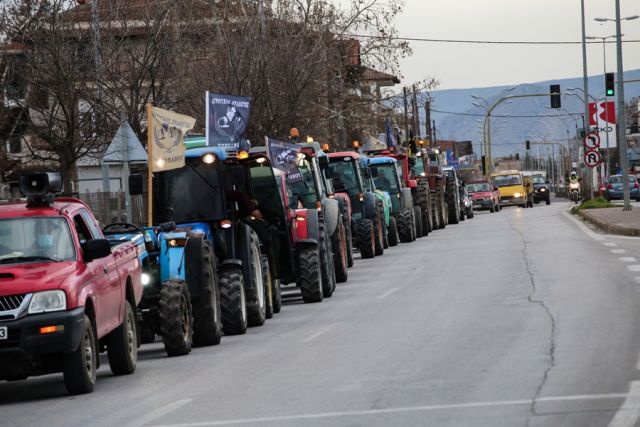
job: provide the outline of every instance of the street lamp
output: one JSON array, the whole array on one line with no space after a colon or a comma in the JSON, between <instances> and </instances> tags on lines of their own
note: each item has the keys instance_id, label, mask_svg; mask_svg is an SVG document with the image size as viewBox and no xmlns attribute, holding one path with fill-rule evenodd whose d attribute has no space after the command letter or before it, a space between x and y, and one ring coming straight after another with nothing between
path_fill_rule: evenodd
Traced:
<instances>
[{"instance_id":1,"label":"street lamp","mask_svg":"<svg viewBox=\"0 0 640 427\"><path fill-rule=\"evenodd\" d=\"M607 181L610 176L610 157L609 128L609 121L607 103L607 94L605 90L605 118L606 124L605 128L606 146L606 160L605 177ZM604 37L592 36L586 36L586 39L593 40L602 40L603 54L603 76L606 76L606 39L617 37L615 34Z\"/></svg>"},{"instance_id":2,"label":"street lamp","mask_svg":"<svg viewBox=\"0 0 640 427\"><path fill-rule=\"evenodd\" d=\"M622 20L630 21L639 18L639 15L635 15L621 18L620 13L620 0L615 0L616 15L615 19L605 18L594 18L598 22L612 21L616 23L616 39L617 63L618 115L617 125L618 129L617 135L618 141L620 164L623 174L623 185L624 205L623 210L627 211L631 210L630 194L628 172L628 166L626 132L625 106L623 69L622 50L622 44L621 40L622 36L621 25Z\"/></svg>"}]
</instances>

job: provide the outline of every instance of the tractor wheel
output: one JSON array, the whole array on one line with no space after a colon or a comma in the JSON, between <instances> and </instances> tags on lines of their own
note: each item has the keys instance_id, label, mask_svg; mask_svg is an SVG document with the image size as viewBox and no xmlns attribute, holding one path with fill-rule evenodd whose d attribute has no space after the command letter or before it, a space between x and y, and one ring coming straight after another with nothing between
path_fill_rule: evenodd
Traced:
<instances>
[{"instance_id":1,"label":"tractor wheel","mask_svg":"<svg viewBox=\"0 0 640 427\"><path fill-rule=\"evenodd\" d=\"M456 198L454 193L455 191L455 187L453 183L451 184L447 184L448 205L449 215L449 224L458 224L460 220L460 212L459 203L456 202Z\"/></svg>"},{"instance_id":2,"label":"tractor wheel","mask_svg":"<svg viewBox=\"0 0 640 427\"><path fill-rule=\"evenodd\" d=\"M432 217L432 231L439 229L440 229L440 206L438 202L438 198L436 196L435 191L431 196L431 205L432 209L431 213Z\"/></svg>"},{"instance_id":3,"label":"tractor wheel","mask_svg":"<svg viewBox=\"0 0 640 427\"><path fill-rule=\"evenodd\" d=\"M389 248L388 231L388 226L384 218L384 212L383 214L382 220L383 230L383 248L385 249Z\"/></svg>"},{"instance_id":4,"label":"tractor wheel","mask_svg":"<svg viewBox=\"0 0 640 427\"><path fill-rule=\"evenodd\" d=\"M398 216L398 229L400 241L403 243L408 243L412 241L413 234L413 230L412 217L410 211L406 210L401 210Z\"/></svg>"},{"instance_id":5,"label":"tractor wheel","mask_svg":"<svg viewBox=\"0 0 640 427\"><path fill-rule=\"evenodd\" d=\"M210 244L206 242L202 245L201 258L201 272L199 276L201 281L199 285L201 289L201 296L192 300L193 324L193 346L202 346L215 345L219 344L222 336L222 320L220 310L220 298L215 263Z\"/></svg>"},{"instance_id":6,"label":"tractor wheel","mask_svg":"<svg viewBox=\"0 0 640 427\"><path fill-rule=\"evenodd\" d=\"M388 234L388 238L389 246L397 246L399 242L398 228L397 227L396 219L394 216L390 216L389 221Z\"/></svg>"},{"instance_id":7,"label":"tractor wheel","mask_svg":"<svg viewBox=\"0 0 640 427\"><path fill-rule=\"evenodd\" d=\"M336 282L341 283L346 282L348 278L348 271L347 248L346 235L343 222L344 221L340 220L337 228L332 237L332 251L334 255L334 261Z\"/></svg>"},{"instance_id":8,"label":"tractor wheel","mask_svg":"<svg viewBox=\"0 0 640 427\"><path fill-rule=\"evenodd\" d=\"M247 301L247 323L249 327L262 326L266 318L266 308L267 302L265 298L266 292L265 290L266 284L263 279L262 257L259 238L251 229L250 236L249 259L251 264L250 279L252 282L247 288L249 291Z\"/></svg>"},{"instance_id":9,"label":"tractor wheel","mask_svg":"<svg viewBox=\"0 0 640 427\"><path fill-rule=\"evenodd\" d=\"M325 223L322 219L319 223L319 242L321 266L322 278L322 284L323 296L327 298L331 297L336 286L336 281L334 260L331 248L331 242L327 232Z\"/></svg>"},{"instance_id":10,"label":"tractor wheel","mask_svg":"<svg viewBox=\"0 0 640 427\"><path fill-rule=\"evenodd\" d=\"M280 279L272 278L273 292L273 310L275 314L280 313L282 306L282 299L281 284Z\"/></svg>"},{"instance_id":11,"label":"tractor wheel","mask_svg":"<svg viewBox=\"0 0 640 427\"><path fill-rule=\"evenodd\" d=\"M114 375L127 375L132 373L136 370L138 342L137 341L137 323L136 314L133 310L129 302L125 300L125 314L122 324L109 334L107 338L107 354L110 367Z\"/></svg>"},{"instance_id":12,"label":"tractor wheel","mask_svg":"<svg viewBox=\"0 0 640 427\"><path fill-rule=\"evenodd\" d=\"M267 255L262 255L261 258L262 276L264 292L266 318L271 319L274 314L274 299L275 295L273 285L274 287L274 281L272 280L269 262Z\"/></svg>"},{"instance_id":13,"label":"tractor wheel","mask_svg":"<svg viewBox=\"0 0 640 427\"><path fill-rule=\"evenodd\" d=\"M359 250L362 258L365 259L369 259L375 257L375 237L372 220L368 219L363 219L357 223L357 233Z\"/></svg>"},{"instance_id":14,"label":"tractor wheel","mask_svg":"<svg viewBox=\"0 0 640 427\"><path fill-rule=\"evenodd\" d=\"M225 335L232 335L245 334L248 322L246 304L245 289L242 271L234 268L223 271L220 277L219 282L221 301L221 309L223 325L223 330Z\"/></svg>"},{"instance_id":15,"label":"tractor wheel","mask_svg":"<svg viewBox=\"0 0 640 427\"><path fill-rule=\"evenodd\" d=\"M464 221L466 217L466 208L461 208L460 211L460 221Z\"/></svg>"},{"instance_id":16,"label":"tractor wheel","mask_svg":"<svg viewBox=\"0 0 640 427\"><path fill-rule=\"evenodd\" d=\"M384 220L381 213L378 208L377 212L374 225L374 248L375 256L383 255L384 251L384 239L383 235L384 231L383 222Z\"/></svg>"},{"instance_id":17,"label":"tractor wheel","mask_svg":"<svg viewBox=\"0 0 640 427\"><path fill-rule=\"evenodd\" d=\"M321 302L323 299L323 289L322 285L320 259L318 248L310 247L312 248L306 248L300 251L298 269L299 275L297 284L301 290L302 297L305 303Z\"/></svg>"},{"instance_id":18,"label":"tractor wheel","mask_svg":"<svg viewBox=\"0 0 640 427\"><path fill-rule=\"evenodd\" d=\"M418 205L414 205L415 233L416 238L419 238L424 236L424 230L423 226L424 226L422 219L422 211L420 206Z\"/></svg>"},{"instance_id":19,"label":"tractor wheel","mask_svg":"<svg viewBox=\"0 0 640 427\"><path fill-rule=\"evenodd\" d=\"M426 178L418 179L418 185L416 191L418 198L413 202L421 207L422 213L421 220L422 218L422 225L423 237L433 230L432 217L432 207L430 201L430 191L428 181Z\"/></svg>"},{"instance_id":20,"label":"tractor wheel","mask_svg":"<svg viewBox=\"0 0 640 427\"><path fill-rule=\"evenodd\" d=\"M447 205L444 199L443 189L439 187L436 191L436 196L437 202L439 206L439 228L443 229L447 226L448 218Z\"/></svg>"},{"instance_id":21,"label":"tractor wheel","mask_svg":"<svg viewBox=\"0 0 640 427\"><path fill-rule=\"evenodd\" d=\"M93 392L96 380L96 374L98 359L98 347L93 326L89 318L85 313L83 324L83 329L79 346L73 353L66 355L64 362L63 369L64 380L67 391L71 394L83 394Z\"/></svg>"},{"instance_id":22,"label":"tractor wheel","mask_svg":"<svg viewBox=\"0 0 640 427\"><path fill-rule=\"evenodd\" d=\"M468 213L467 217L470 219L472 219L474 216L474 210L471 208Z\"/></svg>"},{"instance_id":23,"label":"tractor wheel","mask_svg":"<svg viewBox=\"0 0 640 427\"><path fill-rule=\"evenodd\" d=\"M347 267L351 268L354 264L353 251L353 239L351 227L351 223L349 220L345 220L345 234L347 241Z\"/></svg>"},{"instance_id":24,"label":"tractor wheel","mask_svg":"<svg viewBox=\"0 0 640 427\"><path fill-rule=\"evenodd\" d=\"M186 282L175 280L170 280L162 284L160 295L158 312L160 327L160 333L166 351L169 356L179 356L187 354L191 351L193 336L193 324L192 309L190 297Z\"/></svg>"}]
</instances>

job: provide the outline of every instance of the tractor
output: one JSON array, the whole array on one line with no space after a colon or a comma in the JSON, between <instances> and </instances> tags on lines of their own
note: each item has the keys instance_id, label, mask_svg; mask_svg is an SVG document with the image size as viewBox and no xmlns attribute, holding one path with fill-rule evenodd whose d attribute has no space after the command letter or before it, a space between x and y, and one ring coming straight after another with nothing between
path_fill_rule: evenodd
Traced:
<instances>
[{"instance_id":1,"label":"tractor","mask_svg":"<svg viewBox=\"0 0 640 427\"><path fill-rule=\"evenodd\" d=\"M396 159L391 157L379 156L380 157L367 158L366 163L370 171L376 188L386 192L390 194L392 207L391 212L397 225L399 240L404 243L411 242L416 239L416 219L415 214L420 211L415 209L411 189L403 186L400 176L400 168Z\"/></svg>"},{"instance_id":2,"label":"tractor","mask_svg":"<svg viewBox=\"0 0 640 427\"><path fill-rule=\"evenodd\" d=\"M434 230L445 228L448 223L448 208L446 196L446 187L447 177L442 168L442 161L439 150L422 147L418 149L415 158L415 163L413 167L414 173L419 179L425 179L428 183L430 191L430 198L432 209L432 226Z\"/></svg>"},{"instance_id":3,"label":"tractor","mask_svg":"<svg viewBox=\"0 0 640 427\"><path fill-rule=\"evenodd\" d=\"M343 198L351 207L351 215L348 222L351 234L355 239L362 258L366 259L383 254L387 233L387 223L385 219L383 202L378 197L375 192L365 189L359 153L354 152L336 152L328 154L333 177L333 182L337 197Z\"/></svg>"}]
</instances>

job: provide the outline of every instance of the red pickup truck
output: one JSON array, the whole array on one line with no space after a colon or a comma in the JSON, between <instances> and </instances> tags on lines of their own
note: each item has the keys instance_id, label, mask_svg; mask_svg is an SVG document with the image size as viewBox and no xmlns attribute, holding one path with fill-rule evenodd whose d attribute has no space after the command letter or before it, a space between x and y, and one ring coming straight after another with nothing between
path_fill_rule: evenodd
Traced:
<instances>
[{"instance_id":1,"label":"red pickup truck","mask_svg":"<svg viewBox=\"0 0 640 427\"><path fill-rule=\"evenodd\" d=\"M28 201L0 205L0 380L19 380L35 375L63 372L66 389L72 394L93 392L99 360L99 352L106 349L111 370L117 375L133 373L136 366L138 345L136 307L142 296L141 271L137 245L127 242L113 246L105 239L89 207L81 201L73 198L54 198L53 193L61 189L60 175L48 173L38 173L20 178L20 187Z\"/></svg>"}]
</instances>

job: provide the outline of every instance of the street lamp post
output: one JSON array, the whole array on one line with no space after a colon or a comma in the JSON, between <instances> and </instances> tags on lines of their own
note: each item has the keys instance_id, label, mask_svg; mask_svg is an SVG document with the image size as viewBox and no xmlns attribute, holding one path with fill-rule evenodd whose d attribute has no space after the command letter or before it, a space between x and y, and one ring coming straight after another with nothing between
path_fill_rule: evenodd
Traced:
<instances>
[{"instance_id":1,"label":"street lamp post","mask_svg":"<svg viewBox=\"0 0 640 427\"><path fill-rule=\"evenodd\" d=\"M626 131L624 85L622 51L622 43L621 20L633 20L639 18L640 16L636 15L630 16L623 18L620 17L620 0L615 0L616 19L600 18L594 18L599 22L614 21L616 24L616 39L617 61L617 76L618 108L617 133L619 152L620 164L623 174L623 186L624 204L623 211L628 211L632 209L630 199L627 150Z\"/></svg>"},{"instance_id":2,"label":"street lamp post","mask_svg":"<svg viewBox=\"0 0 640 427\"><path fill-rule=\"evenodd\" d=\"M610 175L610 152L609 133L608 122L609 124L608 110L606 102L608 101L606 91L605 94L605 120L607 123L605 131L606 145L606 165L605 176L607 180ZM604 37L592 36L587 36L586 39L594 40L597 39L602 40L603 54L603 76L606 75L606 41L607 39L616 37L616 35L612 35Z\"/></svg>"}]
</instances>

